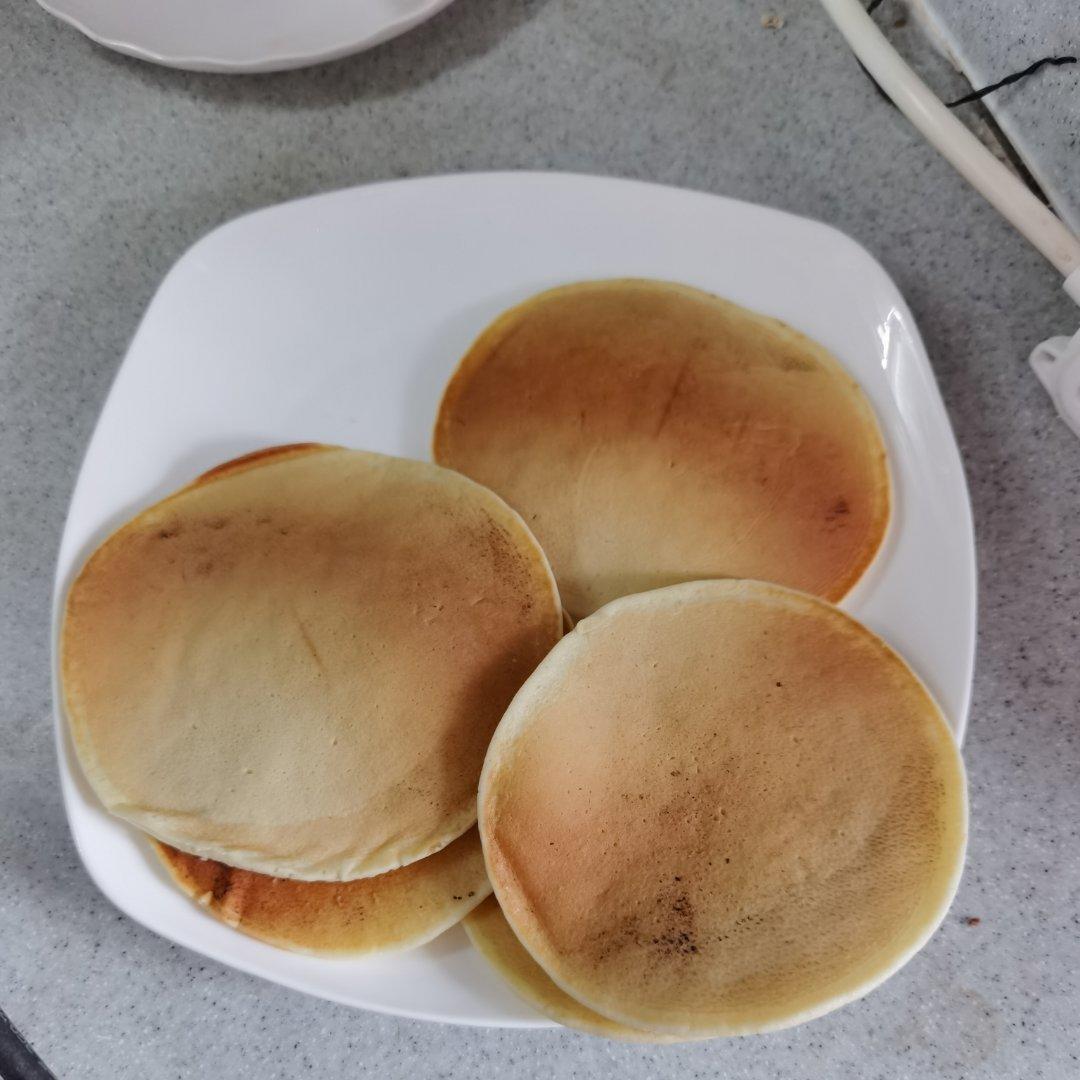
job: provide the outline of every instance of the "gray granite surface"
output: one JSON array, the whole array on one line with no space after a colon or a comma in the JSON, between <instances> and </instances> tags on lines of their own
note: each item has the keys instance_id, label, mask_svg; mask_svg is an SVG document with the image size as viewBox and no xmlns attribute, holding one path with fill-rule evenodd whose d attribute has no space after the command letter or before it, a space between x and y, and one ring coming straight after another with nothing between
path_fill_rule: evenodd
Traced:
<instances>
[{"instance_id":1,"label":"gray granite surface","mask_svg":"<svg viewBox=\"0 0 1080 1080\"><path fill-rule=\"evenodd\" d=\"M1055 274L942 163L870 86L813 3L769 3L788 18L782 30L763 30L758 0L687 0L663 7L641 0L459 0L428 25L367 55L297 74L249 78L182 75L104 53L24 0L0 0L0 1003L63 1078L322 1077L672 1077L1071 1080L1080 1074L1080 443L1057 419L1024 360L1040 337L1075 329L1077 312L1059 292ZM981 575L979 656L968 744L973 820L969 863L955 908L923 954L869 998L815 1023L772 1036L648 1050L555 1031L465 1030L367 1015L304 997L185 953L122 917L98 894L77 862L61 809L49 720L48 615L53 560L76 470L107 388L145 304L170 264L202 233L240 212L285 198L381 178L459 169L555 168L648 178L755 200L830 221L868 246L896 278L920 322L966 461L975 509Z\"/></svg>"},{"instance_id":2,"label":"gray granite surface","mask_svg":"<svg viewBox=\"0 0 1080 1080\"><path fill-rule=\"evenodd\" d=\"M914 0L925 7L944 44L974 86L988 86L1046 56L1080 55L1080 10L1074 0ZM1080 64L1045 68L1023 81L995 92L983 100L1056 209L1075 230L1080 232ZM879 10L886 12L902 0L891 0Z\"/></svg>"}]
</instances>

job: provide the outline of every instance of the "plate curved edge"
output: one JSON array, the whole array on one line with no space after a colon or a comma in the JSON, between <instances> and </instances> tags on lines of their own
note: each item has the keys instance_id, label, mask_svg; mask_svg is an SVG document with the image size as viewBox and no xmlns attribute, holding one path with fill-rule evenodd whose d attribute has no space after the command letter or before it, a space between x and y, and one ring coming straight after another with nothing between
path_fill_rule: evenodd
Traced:
<instances>
[{"instance_id":1,"label":"plate curved edge","mask_svg":"<svg viewBox=\"0 0 1080 1080\"><path fill-rule=\"evenodd\" d=\"M95 30L86 20L64 9L61 0L35 0L42 9L100 46L141 61L175 69L201 73L232 74L266 74L298 69L341 59L370 49L405 33L431 18L450 5L454 0L427 0L421 8L386 25L379 30L334 46L305 53L284 52L263 57L246 59L208 56L172 55Z\"/></svg>"}]
</instances>

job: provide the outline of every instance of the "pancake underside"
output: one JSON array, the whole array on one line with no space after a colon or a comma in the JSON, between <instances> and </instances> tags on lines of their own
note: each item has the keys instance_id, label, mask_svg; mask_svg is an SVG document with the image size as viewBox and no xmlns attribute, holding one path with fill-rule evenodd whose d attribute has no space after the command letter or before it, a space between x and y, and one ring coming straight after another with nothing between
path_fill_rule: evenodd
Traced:
<instances>
[{"instance_id":1,"label":"pancake underside","mask_svg":"<svg viewBox=\"0 0 1080 1080\"><path fill-rule=\"evenodd\" d=\"M190 855L154 841L155 850L178 887L221 921L256 938L293 951L319 955L361 955L413 947L425 943L459 921L491 892L475 827L437 853L385 874L349 882L303 882L254 873Z\"/></svg>"}]
</instances>

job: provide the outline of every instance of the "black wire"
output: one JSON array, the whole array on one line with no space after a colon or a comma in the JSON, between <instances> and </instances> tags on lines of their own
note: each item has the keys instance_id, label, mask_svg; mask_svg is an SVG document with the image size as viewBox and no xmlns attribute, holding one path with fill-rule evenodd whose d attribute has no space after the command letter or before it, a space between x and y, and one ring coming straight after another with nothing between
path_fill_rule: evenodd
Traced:
<instances>
[{"instance_id":1,"label":"black wire","mask_svg":"<svg viewBox=\"0 0 1080 1080\"><path fill-rule=\"evenodd\" d=\"M1059 57L1045 57L1033 63L1024 69L1009 75L997 82L969 93L954 101L946 103L947 108L954 108L977 101L1001 88L1015 83L1033 74L1045 66L1060 66L1078 63L1077 56L1061 56ZM879 94L892 104L891 100L884 92L860 61L860 66L875 87ZM871 15L885 0L869 0L865 10Z\"/></svg>"},{"instance_id":2,"label":"black wire","mask_svg":"<svg viewBox=\"0 0 1080 1080\"><path fill-rule=\"evenodd\" d=\"M947 103L947 108L953 108L976 101L995 91L1031 75L1044 66L1048 65L1057 66L1078 63L1077 56L1062 56L1060 57L1048 57L1038 60L1023 70L1014 73L993 84L972 92L954 101Z\"/></svg>"}]
</instances>

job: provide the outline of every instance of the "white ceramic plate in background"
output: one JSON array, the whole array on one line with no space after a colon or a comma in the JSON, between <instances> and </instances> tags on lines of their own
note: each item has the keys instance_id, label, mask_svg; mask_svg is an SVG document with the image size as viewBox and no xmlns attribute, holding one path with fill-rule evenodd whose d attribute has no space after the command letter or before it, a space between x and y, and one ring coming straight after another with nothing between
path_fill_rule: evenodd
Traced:
<instances>
[{"instance_id":1,"label":"white ceramic plate in background","mask_svg":"<svg viewBox=\"0 0 1080 1080\"><path fill-rule=\"evenodd\" d=\"M181 0L38 0L42 7L104 46L151 62L187 70L244 73L268 72L296 68L334 59L369 48L411 29L449 4L450 0Z\"/></svg>"},{"instance_id":2,"label":"white ceramic plate in background","mask_svg":"<svg viewBox=\"0 0 1080 1080\"><path fill-rule=\"evenodd\" d=\"M59 555L54 616L73 575L96 543L131 514L223 460L268 444L314 440L426 458L436 406L445 381L474 336L500 311L539 290L572 280L641 275L693 284L783 319L831 348L858 378L877 410L889 449L895 492L895 515L881 556L844 605L906 655L937 696L958 736L962 735L969 703L975 636L975 565L970 509L960 459L930 366L908 309L889 277L864 249L826 225L728 199L634 182L553 174L482 174L404 181L359 188L274 207L224 225L191 248L166 277L136 334L98 422L75 489ZM545 1025L507 990L470 948L460 927L414 952L366 960L325 960L283 952L232 931L189 902L168 882L139 834L103 811L83 779L57 710L62 786L75 843L92 878L117 907L164 936L248 972L336 1001L387 1012L470 1024Z\"/></svg>"}]
</instances>

